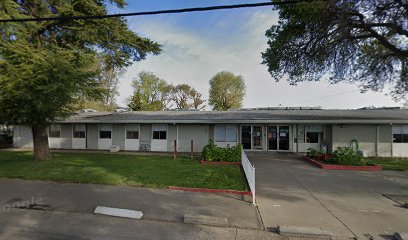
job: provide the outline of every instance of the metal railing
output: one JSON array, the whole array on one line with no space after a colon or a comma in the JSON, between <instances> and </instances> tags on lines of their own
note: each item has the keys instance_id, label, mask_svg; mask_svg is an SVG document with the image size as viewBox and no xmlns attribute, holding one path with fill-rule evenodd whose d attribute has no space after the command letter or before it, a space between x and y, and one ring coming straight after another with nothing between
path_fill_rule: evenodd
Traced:
<instances>
[{"instance_id":1,"label":"metal railing","mask_svg":"<svg viewBox=\"0 0 408 240\"><path fill-rule=\"evenodd\" d=\"M242 167L245 173L245 174L250 190L252 193L253 200L252 201L254 206L256 206L256 202L255 185L255 168L251 163L248 158L243 149L242 148L241 161Z\"/></svg>"}]
</instances>

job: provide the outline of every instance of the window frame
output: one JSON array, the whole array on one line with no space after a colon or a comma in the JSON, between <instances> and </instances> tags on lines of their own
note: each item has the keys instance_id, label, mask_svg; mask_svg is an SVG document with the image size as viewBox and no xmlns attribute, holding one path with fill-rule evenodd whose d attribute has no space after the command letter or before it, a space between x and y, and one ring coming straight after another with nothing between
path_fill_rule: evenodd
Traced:
<instances>
[{"instance_id":1,"label":"window frame","mask_svg":"<svg viewBox=\"0 0 408 240\"><path fill-rule=\"evenodd\" d=\"M61 124L53 124L49 126L48 129L48 137L51 138L61 138L62 133L62 129ZM56 130L53 130L50 128L55 127L57 126L59 127L59 131L57 132L59 132L58 136L55 136L50 133L52 132L56 132Z\"/></svg>"},{"instance_id":2,"label":"window frame","mask_svg":"<svg viewBox=\"0 0 408 240\"><path fill-rule=\"evenodd\" d=\"M238 141L238 128L237 124L214 124L214 142L226 142L237 143ZM228 132L227 129L230 128L234 128L235 136L235 140L231 141L229 141L230 139L226 136L228 136ZM223 139L217 139L216 129L220 127L222 127L223 131Z\"/></svg>"},{"instance_id":3,"label":"window frame","mask_svg":"<svg viewBox=\"0 0 408 240\"><path fill-rule=\"evenodd\" d=\"M152 124L152 137L151 135L152 140L167 140L168 125L166 124ZM160 126L165 126L165 130L161 129L155 130L156 129L154 128ZM155 133L156 132L158 132L158 138L156 138ZM164 134L164 139L163 137Z\"/></svg>"},{"instance_id":4,"label":"window frame","mask_svg":"<svg viewBox=\"0 0 408 240\"><path fill-rule=\"evenodd\" d=\"M140 125L138 124L126 124L125 127L125 139L128 140L139 140L140 138ZM137 133L137 138L128 138L128 132ZM132 131L128 131L128 127L136 128L137 126L137 131L133 130Z\"/></svg>"},{"instance_id":5,"label":"window frame","mask_svg":"<svg viewBox=\"0 0 408 240\"><path fill-rule=\"evenodd\" d=\"M85 139L86 137L86 125L84 124L73 124L72 127L72 138L75 139ZM76 126L80 126L81 129L82 125L84 129L82 130L76 131L75 128ZM75 136L75 133L78 132L80 133L80 136L78 137ZM82 134L83 132L83 138L82 136L81 132Z\"/></svg>"},{"instance_id":6,"label":"window frame","mask_svg":"<svg viewBox=\"0 0 408 240\"><path fill-rule=\"evenodd\" d=\"M408 125L393 125L392 128L392 143L398 143L396 144L403 143L408 143ZM400 137L395 137L395 135L397 135ZM395 140L400 139L397 141Z\"/></svg>"},{"instance_id":7,"label":"window frame","mask_svg":"<svg viewBox=\"0 0 408 240\"><path fill-rule=\"evenodd\" d=\"M98 124L98 139L112 139L113 126L110 124ZM109 134L110 132L109 137L101 137L101 133L104 132L109 132ZM105 130L101 130L101 126L110 126L110 131Z\"/></svg>"},{"instance_id":8,"label":"window frame","mask_svg":"<svg viewBox=\"0 0 408 240\"><path fill-rule=\"evenodd\" d=\"M322 140L322 136L324 133L324 126L320 124L304 124L303 127L304 134L303 135L303 143L308 144L320 144ZM317 134L317 142L311 142L308 137L308 133ZM299 136L299 131L298 134Z\"/></svg>"}]
</instances>

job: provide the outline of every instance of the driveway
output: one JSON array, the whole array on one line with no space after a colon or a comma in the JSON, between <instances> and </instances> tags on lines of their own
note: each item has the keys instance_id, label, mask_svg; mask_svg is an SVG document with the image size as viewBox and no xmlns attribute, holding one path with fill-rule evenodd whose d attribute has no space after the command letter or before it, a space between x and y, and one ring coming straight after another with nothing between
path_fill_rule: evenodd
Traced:
<instances>
[{"instance_id":1,"label":"driveway","mask_svg":"<svg viewBox=\"0 0 408 240\"><path fill-rule=\"evenodd\" d=\"M256 182L257 200L262 219L266 228L272 229L279 225L293 225L315 227L320 227L330 231L338 237L357 237L363 239L391 236L394 232L408 232L408 209L402 208L394 201L382 195L389 194L408 195L408 172L387 171L375 172L322 170L306 163L299 156L288 154L260 154L248 153L249 160L256 166Z\"/></svg>"}]
</instances>

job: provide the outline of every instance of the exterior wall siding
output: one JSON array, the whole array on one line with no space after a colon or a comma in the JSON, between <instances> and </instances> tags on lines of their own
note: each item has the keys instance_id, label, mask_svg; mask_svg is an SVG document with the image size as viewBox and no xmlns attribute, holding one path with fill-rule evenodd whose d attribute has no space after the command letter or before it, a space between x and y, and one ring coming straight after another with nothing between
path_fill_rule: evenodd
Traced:
<instances>
[{"instance_id":1,"label":"exterior wall siding","mask_svg":"<svg viewBox=\"0 0 408 240\"><path fill-rule=\"evenodd\" d=\"M150 124L140 124L140 142L140 146L142 149L143 145L147 145L149 148L149 149L151 148L152 130L152 125Z\"/></svg>"},{"instance_id":2,"label":"exterior wall siding","mask_svg":"<svg viewBox=\"0 0 408 240\"><path fill-rule=\"evenodd\" d=\"M174 140L177 140L177 128L181 127L173 124L169 124L167 130L167 151L169 152L173 152L174 150ZM179 145L179 142L176 144Z\"/></svg>"},{"instance_id":3,"label":"exterior wall siding","mask_svg":"<svg viewBox=\"0 0 408 240\"><path fill-rule=\"evenodd\" d=\"M376 156L376 125L351 125L345 124L347 125L333 125L333 149L336 149L338 147L344 147L349 146L351 140L356 139L359 145L359 150L363 151L366 156Z\"/></svg>"},{"instance_id":4,"label":"exterior wall siding","mask_svg":"<svg viewBox=\"0 0 408 240\"><path fill-rule=\"evenodd\" d=\"M207 143L209 139L209 126L207 125L191 124L192 125L186 124L182 124L184 125L179 125L178 130L178 151L181 152L190 152L191 150L191 140L193 140L194 146L194 152L201 152L203 148Z\"/></svg>"},{"instance_id":5,"label":"exterior wall siding","mask_svg":"<svg viewBox=\"0 0 408 240\"><path fill-rule=\"evenodd\" d=\"M125 137L126 139L125 132L125 124L113 124L112 127L112 145L115 145L120 147L120 150L125 150Z\"/></svg>"},{"instance_id":6,"label":"exterior wall siding","mask_svg":"<svg viewBox=\"0 0 408 240\"><path fill-rule=\"evenodd\" d=\"M391 156L392 152L391 147L392 149L392 126L390 125L383 125L379 126L379 138L378 155L381 156L386 157ZM408 154L406 155L407 157L408 155Z\"/></svg>"},{"instance_id":7,"label":"exterior wall siding","mask_svg":"<svg viewBox=\"0 0 408 240\"><path fill-rule=\"evenodd\" d=\"M13 143L14 147L21 148L33 148L33 138L31 128L27 126L19 125L21 126L15 126L13 129L14 132L13 137Z\"/></svg>"},{"instance_id":8,"label":"exterior wall siding","mask_svg":"<svg viewBox=\"0 0 408 240\"><path fill-rule=\"evenodd\" d=\"M71 149L72 147L72 124L61 124L61 148L64 149Z\"/></svg>"},{"instance_id":9,"label":"exterior wall siding","mask_svg":"<svg viewBox=\"0 0 408 240\"><path fill-rule=\"evenodd\" d=\"M86 137L87 145L87 149L98 149L98 134L99 136L98 128L98 124L87 124L87 132Z\"/></svg>"}]
</instances>

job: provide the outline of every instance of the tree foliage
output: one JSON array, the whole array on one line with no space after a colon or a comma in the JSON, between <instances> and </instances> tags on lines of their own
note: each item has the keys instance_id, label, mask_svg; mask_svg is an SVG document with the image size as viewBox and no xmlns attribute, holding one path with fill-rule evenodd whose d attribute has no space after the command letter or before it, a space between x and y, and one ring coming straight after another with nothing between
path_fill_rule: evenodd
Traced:
<instances>
[{"instance_id":1,"label":"tree foliage","mask_svg":"<svg viewBox=\"0 0 408 240\"><path fill-rule=\"evenodd\" d=\"M118 69L128 66L134 61L138 61L144 59L148 53L159 54L161 46L157 43L141 37L129 30L124 18L111 18L98 20L54 21L0 23L0 113L0 122L11 124L20 124L32 126L34 141L34 158L39 159L50 159L46 128L54 121L65 117L73 113L72 104L82 97L93 98L100 98L104 90L101 78L103 71L98 64L98 54L103 53L109 60L109 66ZM0 18L17 18L62 16L99 15L107 14L106 2L114 3L119 7L124 7L126 3L122 0L105 1L89 0L65 1L61 0L49 1L22 1L2 0L0 4Z\"/></svg>"},{"instance_id":2,"label":"tree foliage","mask_svg":"<svg viewBox=\"0 0 408 240\"><path fill-rule=\"evenodd\" d=\"M202 95L196 90L194 88L187 84L181 84L176 86L172 86L171 96L170 98L173 102L175 105L177 109L183 109L187 110L190 109L201 110L205 107L204 102L206 101L202 99Z\"/></svg>"},{"instance_id":3,"label":"tree foliage","mask_svg":"<svg viewBox=\"0 0 408 240\"><path fill-rule=\"evenodd\" d=\"M130 98L128 106L134 111L159 111L167 109L167 105L171 88L171 86L164 80L159 78L151 72L143 71L139 73L138 78L134 79L132 84L134 91L134 95Z\"/></svg>"},{"instance_id":4,"label":"tree foliage","mask_svg":"<svg viewBox=\"0 0 408 240\"><path fill-rule=\"evenodd\" d=\"M236 109L242 107L242 102L245 95L246 88L245 83L242 76L236 76L230 72L223 71L217 74L210 80L209 103L213 108L214 110L218 110L223 111L230 109Z\"/></svg>"},{"instance_id":5,"label":"tree foliage","mask_svg":"<svg viewBox=\"0 0 408 240\"><path fill-rule=\"evenodd\" d=\"M363 0L359 1L349 0L328 0L324 1L308 2L282 6L279 9L279 22L267 31L268 42L269 48L262 54L263 63L267 65L272 77L278 80L287 75L291 84L295 84L302 81L317 81L328 76L333 83L345 81L355 83L361 86L363 91L370 89L377 91L381 90L388 84L393 86L392 94L397 98L405 97L408 89L408 4L406 0Z\"/></svg>"},{"instance_id":6,"label":"tree foliage","mask_svg":"<svg viewBox=\"0 0 408 240\"><path fill-rule=\"evenodd\" d=\"M182 84L174 86L159 78L151 72L143 71L139 73L138 78L133 80L133 86L134 92L129 101L128 106L134 111L161 111L173 108L186 110L193 109L201 110L205 107L204 102L200 93L188 84Z\"/></svg>"}]
</instances>

